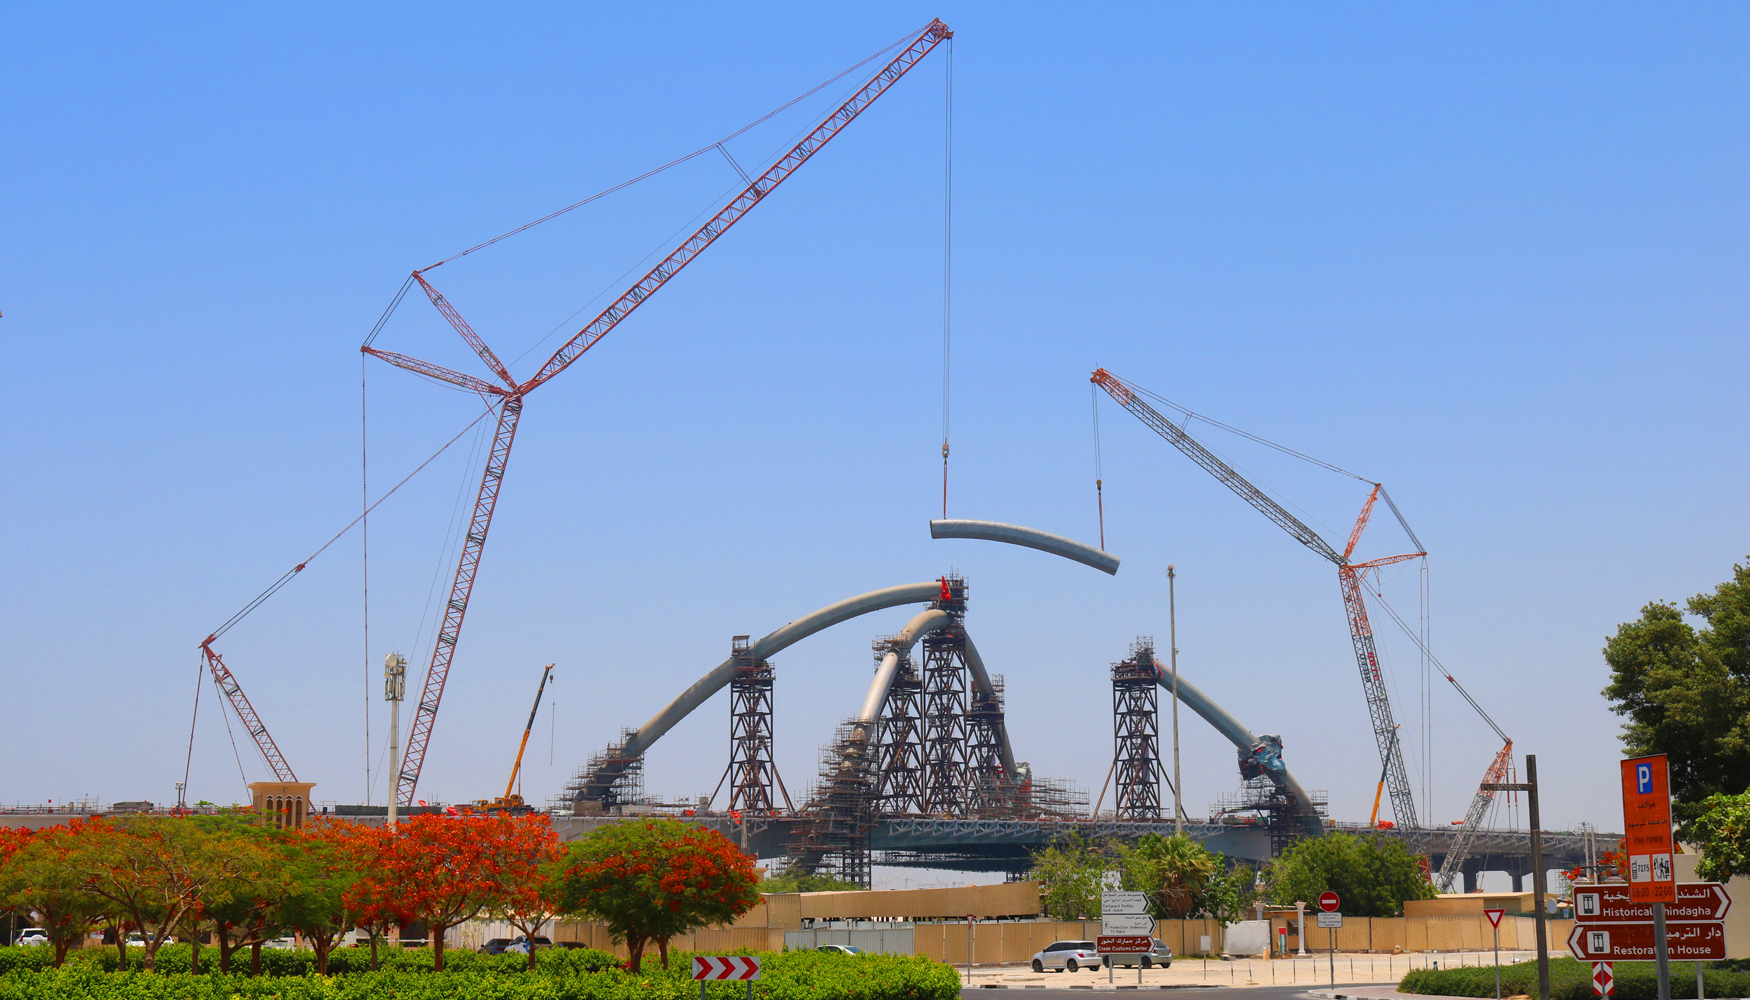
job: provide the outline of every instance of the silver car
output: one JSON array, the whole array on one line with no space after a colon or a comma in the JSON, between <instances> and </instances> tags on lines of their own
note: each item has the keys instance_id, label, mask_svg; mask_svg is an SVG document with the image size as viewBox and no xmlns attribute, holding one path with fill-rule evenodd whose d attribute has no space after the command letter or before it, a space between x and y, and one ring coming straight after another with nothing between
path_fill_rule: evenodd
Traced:
<instances>
[{"instance_id":1,"label":"silver car","mask_svg":"<svg viewBox=\"0 0 1750 1000\"><path fill-rule=\"evenodd\" d=\"M1096 972L1102 963L1093 941L1077 940L1055 942L1033 956L1031 966L1034 972L1042 972L1048 969L1073 972L1083 968Z\"/></svg>"},{"instance_id":2,"label":"silver car","mask_svg":"<svg viewBox=\"0 0 1750 1000\"><path fill-rule=\"evenodd\" d=\"M1170 967L1173 957L1171 950L1159 939L1151 939L1151 951L1141 955L1128 954L1103 956L1104 965L1110 966L1116 964L1129 969L1139 963L1145 969L1157 967L1162 968Z\"/></svg>"}]
</instances>

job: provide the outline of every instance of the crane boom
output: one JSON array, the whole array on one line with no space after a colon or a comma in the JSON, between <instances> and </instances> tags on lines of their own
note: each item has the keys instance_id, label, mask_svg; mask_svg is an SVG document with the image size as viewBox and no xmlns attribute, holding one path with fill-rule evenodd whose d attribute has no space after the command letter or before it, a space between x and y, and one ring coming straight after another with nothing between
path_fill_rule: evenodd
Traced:
<instances>
[{"instance_id":1,"label":"crane boom","mask_svg":"<svg viewBox=\"0 0 1750 1000\"><path fill-rule=\"evenodd\" d=\"M533 725L536 719L544 688L555 665L549 663L544 669L530 714L507 786L505 796L507 801L514 792L520 770L520 766Z\"/></svg>"},{"instance_id":2,"label":"crane boom","mask_svg":"<svg viewBox=\"0 0 1750 1000\"><path fill-rule=\"evenodd\" d=\"M210 636L199 646L215 683L228 699L277 780L281 782L296 782L297 778L237 681L220 656L210 645L217 636Z\"/></svg>"},{"instance_id":3,"label":"crane boom","mask_svg":"<svg viewBox=\"0 0 1750 1000\"><path fill-rule=\"evenodd\" d=\"M876 100L922 58L954 33L937 18L851 97L717 213L561 347L531 379L517 385L496 356L443 295L421 276L431 268L413 275L432 302L493 373L507 383L509 389L417 359L361 345L360 350L404 369L480 393L484 397L503 396L499 422L428 670L409 733L405 754L398 766L396 796L400 805L411 805L461 629L525 396L574 362L686 266Z\"/></svg>"},{"instance_id":4,"label":"crane boom","mask_svg":"<svg viewBox=\"0 0 1750 1000\"><path fill-rule=\"evenodd\" d=\"M1345 551L1339 554L1322 537L1140 398L1131 385L1102 368L1093 372L1090 380L1105 390L1112 398L1296 539L1337 566L1351 636L1377 746L1398 825L1412 831L1418 827L1414 804L1386 686L1378 666L1378 658L1359 579L1366 570L1426 554L1401 555L1354 565L1348 561L1369 518L1380 489L1376 483L1350 535Z\"/></svg>"},{"instance_id":5,"label":"crane boom","mask_svg":"<svg viewBox=\"0 0 1750 1000\"><path fill-rule=\"evenodd\" d=\"M1452 892L1464 860L1469 856L1472 844L1486 812L1496 793L1492 786L1505 782L1511 762L1513 742L1508 739L1489 767L1454 841L1445 856L1440 870L1435 880L1440 892Z\"/></svg>"},{"instance_id":6,"label":"crane boom","mask_svg":"<svg viewBox=\"0 0 1750 1000\"><path fill-rule=\"evenodd\" d=\"M1091 380L1102 387L1121 405L1246 501L1306 546L1339 567L1346 562L1346 556L1338 554L1323 538L1145 402L1122 380L1101 368L1093 373Z\"/></svg>"}]
</instances>

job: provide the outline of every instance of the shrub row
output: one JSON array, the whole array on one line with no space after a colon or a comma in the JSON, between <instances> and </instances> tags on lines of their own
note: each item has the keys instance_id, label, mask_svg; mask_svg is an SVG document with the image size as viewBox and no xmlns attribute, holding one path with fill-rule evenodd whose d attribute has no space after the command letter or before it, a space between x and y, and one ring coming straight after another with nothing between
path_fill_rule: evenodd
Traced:
<instances>
[{"instance_id":1,"label":"shrub row","mask_svg":"<svg viewBox=\"0 0 1750 1000\"><path fill-rule=\"evenodd\" d=\"M1493 966L1411 971L1400 981L1400 992L1428 995L1466 997L1495 997L1495 983ZM1567 958L1550 959L1550 1000L1592 1000L1591 965ZM1618 962L1614 967L1616 1000L1656 1000L1658 995L1655 965L1651 962ZM1733 967L1744 963L1703 963L1707 997L1750 997L1750 972ZM1535 961L1501 966L1502 996L1537 995L1537 969ZM1695 963L1672 962L1669 967L1673 1000L1692 1000L1695 996Z\"/></svg>"},{"instance_id":2,"label":"shrub row","mask_svg":"<svg viewBox=\"0 0 1750 1000\"><path fill-rule=\"evenodd\" d=\"M99 960L70 961L62 970L27 968L23 962L0 975L0 1000L172 1000L376 1000L393 996L397 1000L536 998L543 1000L688 1000L699 995L698 985L690 980L690 954L672 953L667 971L652 959L638 976L616 966L590 971L605 952L557 951L539 953L536 973L527 975L523 956L482 956L446 950L446 971L431 972L429 952L404 952L398 957L408 962L379 972L355 971L324 977L312 974L253 977L236 974L188 974L186 946L172 945L160 951L160 973L106 971ZM809 952L763 953L762 980L754 985L755 1000L951 1000L960 994L957 971L922 957L876 955L848 956ZM743 1000L745 983L714 983L707 986L707 1000ZM165 961L174 948L181 950L180 972ZM204 969L209 948L202 948ZM277 952L279 956L309 953ZM115 952L107 948L113 966Z\"/></svg>"},{"instance_id":3,"label":"shrub row","mask_svg":"<svg viewBox=\"0 0 1750 1000\"><path fill-rule=\"evenodd\" d=\"M590 973L620 965L620 959L608 952L590 949L553 949L537 952L537 970L552 974ZM515 954L488 956L453 947L445 949L446 971L506 973L527 973L527 956ZM317 962L312 951L262 949L261 963L264 976L304 976L314 974ZM14 969L40 971L52 968L52 949L45 946L0 947L0 974ZM432 972L433 956L431 948L405 949L379 947L379 966L383 971ZM68 953L67 966L107 972L118 972L121 960L114 945L81 949ZM329 975L371 972L370 948L336 948L328 957ZM156 957L157 972L189 972L193 947L186 944L169 944L160 949ZM219 972L218 947L205 945L199 949L199 969L202 974ZM240 949L232 954L231 973L248 973L251 961L249 949ZM128 950L129 970L143 971L144 950L136 947Z\"/></svg>"}]
</instances>

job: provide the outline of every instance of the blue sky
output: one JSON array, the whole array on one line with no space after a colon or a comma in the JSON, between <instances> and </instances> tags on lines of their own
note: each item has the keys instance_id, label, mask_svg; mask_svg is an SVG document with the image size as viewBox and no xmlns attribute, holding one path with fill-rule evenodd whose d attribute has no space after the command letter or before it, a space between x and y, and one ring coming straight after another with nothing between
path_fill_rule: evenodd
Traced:
<instances>
[{"instance_id":1,"label":"blue sky","mask_svg":"<svg viewBox=\"0 0 1750 1000\"><path fill-rule=\"evenodd\" d=\"M1097 539L1088 371L1101 365L1187 406L1386 483L1428 550L1434 648L1543 772L1550 825L1616 824L1617 721L1601 700L1603 638L1646 603L1711 589L1746 552L1746 9L1739 5L1103 6L1073 10L955 2L939 7L520 6L5 8L6 139L0 146L0 329L21 388L9 397L4 651L13 755L0 800L172 798L184 767L201 637L358 512L362 339L408 272L720 138L939 15L955 36L952 513ZM1166 635L1166 564L1177 565L1180 669L1257 731L1282 734L1291 767L1347 820L1366 817L1378 771L1333 571L1112 404L1100 408L1107 545L1126 560L1114 579L1031 551L927 537L940 495L944 50L936 52L601 345L530 398L419 794L451 801L497 794L543 663L559 664L524 783L541 800L623 726L639 724L726 654L728 644L860 591L960 571L973 587L969 629L1007 684L1016 749L1037 771L1097 790L1111 755L1107 668L1137 635ZM422 678L452 512L478 481L468 435L371 517L369 650L363 637L360 537L349 534L219 645L290 761L323 800L383 800L381 656L401 648ZM429 275L523 378L593 311L587 304L740 185L727 162L706 156ZM901 608L825 632L777 656L779 767L794 794L812 780L818 747L862 699L871 642L911 615ZM1441 682L1429 695L1433 742L1423 741L1415 649L1375 614L1428 820L1459 819L1497 742ZM363 371L373 497L469 422L479 403L374 361ZM1194 422L1193 431L1341 541L1367 489ZM727 759L722 695L651 752L648 789L667 796L708 794ZM376 344L475 373L479 365L425 302L408 299ZM243 782L210 686L194 733L193 797L239 799ZM1184 769L1191 813L1236 789L1232 749L1188 718ZM850 78L729 144L751 171L832 106ZM1409 548L1395 521L1378 516L1359 550L1370 558ZM1417 609L1414 563L1386 577L1384 597L1406 615Z\"/></svg>"}]
</instances>

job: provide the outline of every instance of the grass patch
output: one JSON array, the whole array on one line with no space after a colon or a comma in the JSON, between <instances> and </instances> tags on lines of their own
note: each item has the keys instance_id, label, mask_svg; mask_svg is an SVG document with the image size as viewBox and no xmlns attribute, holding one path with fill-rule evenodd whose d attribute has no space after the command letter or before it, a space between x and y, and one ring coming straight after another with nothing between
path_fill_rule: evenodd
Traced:
<instances>
[{"instance_id":1,"label":"grass patch","mask_svg":"<svg viewBox=\"0 0 1750 1000\"><path fill-rule=\"evenodd\" d=\"M1412 971L1400 981L1399 991L1425 995L1491 998L1495 996L1494 966ZM1550 1000L1592 1000L1591 965L1567 957L1550 959ZM1658 995L1655 963L1651 962L1617 962L1614 967L1616 1000L1656 1000ZM1706 997L1750 997L1750 972L1740 968L1745 962L1703 963ZM1537 967L1535 961L1501 966L1501 996L1537 995ZM1696 996L1695 963L1673 962L1669 963L1672 1000L1693 1000Z\"/></svg>"}]
</instances>

